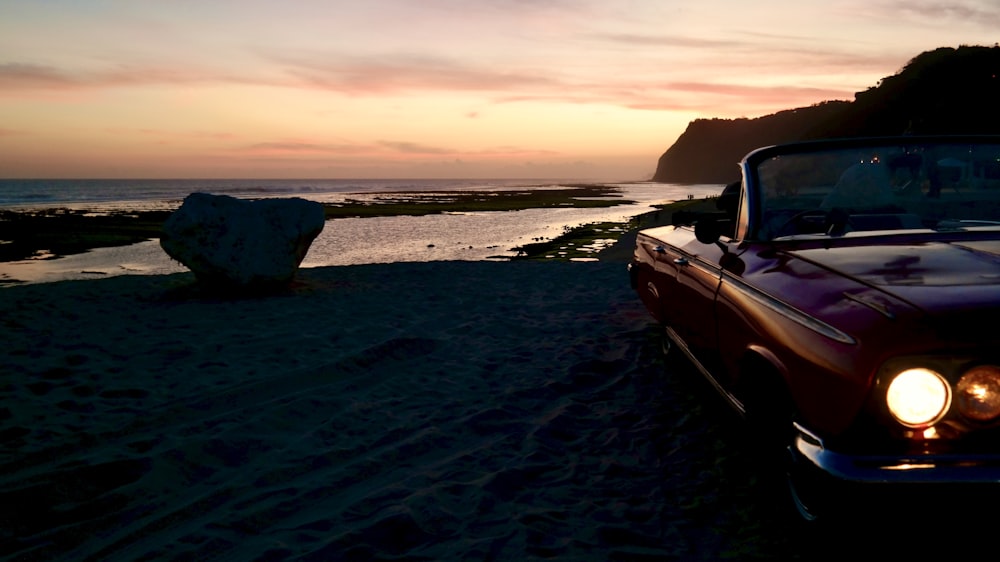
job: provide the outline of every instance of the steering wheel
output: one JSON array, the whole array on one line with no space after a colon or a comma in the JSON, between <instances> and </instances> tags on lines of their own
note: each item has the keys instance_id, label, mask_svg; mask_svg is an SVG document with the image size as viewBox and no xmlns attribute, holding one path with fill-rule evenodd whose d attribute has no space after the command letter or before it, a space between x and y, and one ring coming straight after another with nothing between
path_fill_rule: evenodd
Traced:
<instances>
[{"instance_id":1,"label":"steering wheel","mask_svg":"<svg viewBox=\"0 0 1000 562\"><path fill-rule=\"evenodd\" d=\"M847 211L839 208L827 209L810 208L794 213L774 231L773 238L794 234L806 234L825 233L835 236L843 234L848 226L851 226L850 216ZM785 232L793 227L792 232Z\"/></svg>"},{"instance_id":2,"label":"steering wheel","mask_svg":"<svg viewBox=\"0 0 1000 562\"><path fill-rule=\"evenodd\" d=\"M821 209L809 208L794 213L776 229L774 231L772 238L777 238L785 235L811 233L823 232L827 224L830 213L826 210Z\"/></svg>"}]
</instances>

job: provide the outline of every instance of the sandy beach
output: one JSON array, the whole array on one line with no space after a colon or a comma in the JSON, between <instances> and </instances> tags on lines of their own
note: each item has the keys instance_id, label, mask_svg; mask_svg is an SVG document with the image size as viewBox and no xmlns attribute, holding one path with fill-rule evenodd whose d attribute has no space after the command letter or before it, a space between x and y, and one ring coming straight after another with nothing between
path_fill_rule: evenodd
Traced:
<instances>
[{"instance_id":1,"label":"sandy beach","mask_svg":"<svg viewBox=\"0 0 1000 562\"><path fill-rule=\"evenodd\" d=\"M722 410L702 411L694 376L670 374L659 354L657 331L629 288L622 262L457 262L409 263L305 269L288 292L268 297L230 299L201 292L190 274L120 277L11 287L2 292L3 381L0 555L16 560L255 559L342 560L614 560L751 558L793 553L781 527L769 527L738 454L723 439L732 426Z\"/></svg>"}]
</instances>

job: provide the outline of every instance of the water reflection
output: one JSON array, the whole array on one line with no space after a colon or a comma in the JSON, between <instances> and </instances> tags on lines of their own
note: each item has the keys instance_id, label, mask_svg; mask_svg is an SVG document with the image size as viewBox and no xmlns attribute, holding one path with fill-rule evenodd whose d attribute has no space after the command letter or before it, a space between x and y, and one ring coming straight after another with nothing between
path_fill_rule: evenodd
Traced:
<instances>
[{"instance_id":1,"label":"water reflection","mask_svg":"<svg viewBox=\"0 0 1000 562\"><path fill-rule=\"evenodd\" d=\"M681 185L645 183L621 185L623 199L634 200L635 204L604 208L575 208L531 209L513 212L453 213L439 215L335 219L327 222L323 231L312 244L301 267L314 267L378 263L440 261L446 260L475 261L509 258L517 254L512 249L538 239L553 239L563 233L565 228L596 222L626 222L629 218L651 210L650 204L719 194L721 187L713 185ZM86 253L52 260L0 263L0 284L16 280L28 282L46 282L71 279L90 279L123 274L164 274L184 272L188 269L166 256L155 240L129 246L97 249Z\"/></svg>"}]
</instances>

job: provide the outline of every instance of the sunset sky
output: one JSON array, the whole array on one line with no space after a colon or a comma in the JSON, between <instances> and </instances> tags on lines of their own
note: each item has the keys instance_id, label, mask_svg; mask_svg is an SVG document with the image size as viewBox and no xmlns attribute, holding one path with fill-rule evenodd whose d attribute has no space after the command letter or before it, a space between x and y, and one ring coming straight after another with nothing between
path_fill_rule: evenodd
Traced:
<instances>
[{"instance_id":1,"label":"sunset sky","mask_svg":"<svg viewBox=\"0 0 1000 562\"><path fill-rule=\"evenodd\" d=\"M659 157L695 118L752 117L854 95L893 74L921 52L944 46L992 45L1000 39L1000 4L995 0L600 0L332 0L284 1L234 0L0 0L0 177L185 178L561 178L616 180L649 179Z\"/></svg>"}]
</instances>

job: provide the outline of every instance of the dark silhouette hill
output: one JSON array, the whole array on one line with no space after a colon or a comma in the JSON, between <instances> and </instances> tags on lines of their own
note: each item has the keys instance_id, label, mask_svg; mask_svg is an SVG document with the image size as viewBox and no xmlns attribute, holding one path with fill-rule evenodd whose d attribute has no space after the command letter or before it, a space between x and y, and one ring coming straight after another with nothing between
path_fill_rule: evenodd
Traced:
<instances>
[{"instance_id":1,"label":"dark silhouette hill","mask_svg":"<svg viewBox=\"0 0 1000 562\"><path fill-rule=\"evenodd\" d=\"M1000 134L1000 47L963 46L956 48L945 47L922 53L914 58L896 74L882 79L877 85L856 94L854 101L828 101L813 106L783 111L757 118L721 119L696 119L660 158L653 181L676 183L726 183L740 179L738 163L745 154L757 147L801 140L855 136L917 134Z\"/></svg>"}]
</instances>

